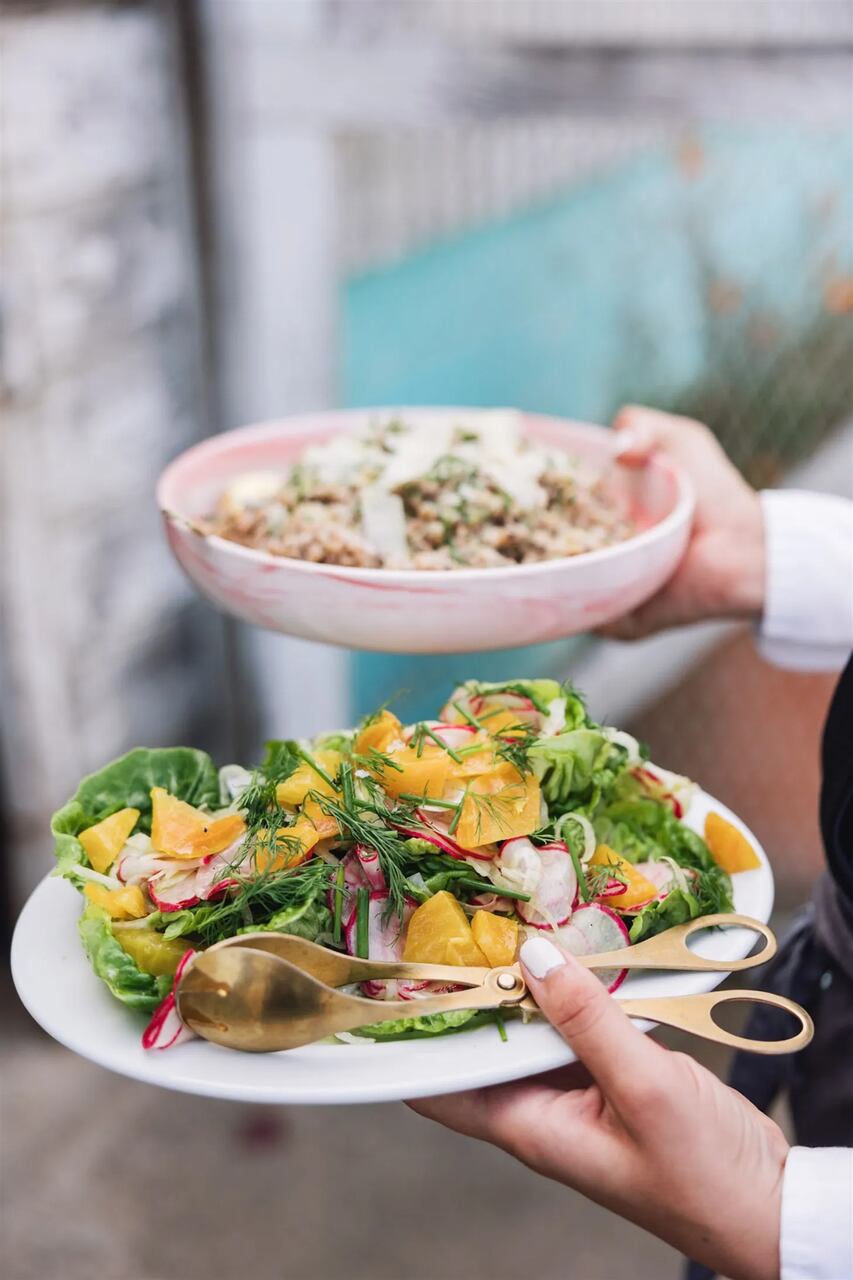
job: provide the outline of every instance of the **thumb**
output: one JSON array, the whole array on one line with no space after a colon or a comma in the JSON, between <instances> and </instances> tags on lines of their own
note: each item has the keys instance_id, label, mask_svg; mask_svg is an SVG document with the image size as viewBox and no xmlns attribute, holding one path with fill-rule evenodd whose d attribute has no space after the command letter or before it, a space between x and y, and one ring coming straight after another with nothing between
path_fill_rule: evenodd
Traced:
<instances>
[{"instance_id":1,"label":"thumb","mask_svg":"<svg viewBox=\"0 0 853 1280\"><path fill-rule=\"evenodd\" d=\"M542 1012L573 1050L606 1095L617 1107L633 1095L635 1084L660 1071L665 1051L634 1026L592 971L545 937L536 937L523 942L520 958L530 989Z\"/></svg>"}]
</instances>

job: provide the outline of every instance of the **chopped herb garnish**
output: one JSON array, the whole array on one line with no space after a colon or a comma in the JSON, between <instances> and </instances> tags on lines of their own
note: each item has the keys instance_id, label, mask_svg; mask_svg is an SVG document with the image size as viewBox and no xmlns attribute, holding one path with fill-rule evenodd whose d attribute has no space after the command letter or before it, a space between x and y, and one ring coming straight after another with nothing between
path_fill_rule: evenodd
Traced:
<instances>
[{"instance_id":1,"label":"chopped herb garnish","mask_svg":"<svg viewBox=\"0 0 853 1280\"><path fill-rule=\"evenodd\" d=\"M461 763L461 757L428 726L424 724L423 727L425 733L455 761Z\"/></svg>"},{"instance_id":2,"label":"chopped herb garnish","mask_svg":"<svg viewBox=\"0 0 853 1280\"><path fill-rule=\"evenodd\" d=\"M331 787L337 791L338 785L327 772L308 751L299 747L298 752L301 759L322 779Z\"/></svg>"},{"instance_id":3,"label":"chopped herb garnish","mask_svg":"<svg viewBox=\"0 0 853 1280\"><path fill-rule=\"evenodd\" d=\"M356 955L362 958L368 958L369 954L368 925L369 901L369 889L360 886L357 890L356 901Z\"/></svg>"},{"instance_id":4,"label":"chopped herb garnish","mask_svg":"<svg viewBox=\"0 0 853 1280\"><path fill-rule=\"evenodd\" d=\"M448 835L454 835L458 827L462 815L464 803L468 793L467 786L463 795L457 804L454 816L448 828Z\"/></svg>"},{"instance_id":5,"label":"chopped herb garnish","mask_svg":"<svg viewBox=\"0 0 853 1280\"><path fill-rule=\"evenodd\" d=\"M352 811L355 803L352 772L352 765L348 762L343 762L340 767L339 775L343 800L343 804L345 809Z\"/></svg>"},{"instance_id":6,"label":"chopped herb garnish","mask_svg":"<svg viewBox=\"0 0 853 1280\"><path fill-rule=\"evenodd\" d=\"M428 806L451 810L456 810L457 806L457 802L445 801L433 798L425 794L419 796L411 793L401 793L399 799L413 803L419 806Z\"/></svg>"},{"instance_id":7,"label":"chopped herb garnish","mask_svg":"<svg viewBox=\"0 0 853 1280\"><path fill-rule=\"evenodd\" d=\"M342 939L342 918L344 898L344 882L345 870L344 865L340 863L335 875L333 929L333 941L339 944Z\"/></svg>"},{"instance_id":8,"label":"chopped herb garnish","mask_svg":"<svg viewBox=\"0 0 853 1280\"><path fill-rule=\"evenodd\" d=\"M468 724L477 729L482 730L483 726L480 720L475 717L469 712L457 701L453 701L451 704L454 708L463 718Z\"/></svg>"},{"instance_id":9,"label":"chopped herb garnish","mask_svg":"<svg viewBox=\"0 0 853 1280\"><path fill-rule=\"evenodd\" d=\"M484 893L492 893L499 897L522 901L530 901L530 895L525 893L496 886L489 881L479 881L464 876L456 877L454 882L460 886Z\"/></svg>"}]
</instances>

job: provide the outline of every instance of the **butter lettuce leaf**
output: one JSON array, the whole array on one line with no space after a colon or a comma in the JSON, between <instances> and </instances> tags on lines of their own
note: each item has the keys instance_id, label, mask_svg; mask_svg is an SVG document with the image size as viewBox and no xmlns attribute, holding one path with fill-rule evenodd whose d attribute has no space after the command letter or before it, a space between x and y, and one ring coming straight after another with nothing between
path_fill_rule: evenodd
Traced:
<instances>
[{"instance_id":1,"label":"butter lettuce leaf","mask_svg":"<svg viewBox=\"0 0 853 1280\"><path fill-rule=\"evenodd\" d=\"M664 899L651 903L636 915L631 922L629 929L629 936L631 944L709 912L708 908L703 906L700 898L690 892L677 888L671 891Z\"/></svg>"},{"instance_id":2,"label":"butter lettuce leaf","mask_svg":"<svg viewBox=\"0 0 853 1280\"><path fill-rule=\"evenodd\" d=\"M584 727L537 739L529 746L528 759L537 777L549 808L565 811L590 809L599 803L602 794L612 787L628 763L628 750L620 744L612 742L596 727Z\"/></svg>"},{"instance_id":3,"label":"butter lettuce leaf","mask_svg":"<svg viewBox=\"0 0 853 1280\"><path fill-rule=\"evenodd\" d=\"M285 933L295 935L314 942L324 935L331 937L333 925L332 913L322 901L315 899L281 909L264 922L238 929L237 934L265 931Z\"/></svg>"},{"instance_id":4,"label":"butter lettuce leaf","mask_svg":"<svg viewBox=\"0 0 853 1280\"><path fill-rule=\"evenodd\" d=\"M158 785L178 798L198 807L215 808L221 803L218 772L211 758L204 751L183 747L168 748L137 748L83 779L73 797L53 815L51 822L58 873L71 874L75 865L89 863L77 838L80 832L125 807L134 807L140 810L139 829L150 832L151 812L150 790Z\"/></svg>"},{"instance_id":5,"label":"butter lettuce leaf","mask_svg":"<svg viewBox=\"0 0 853 1280\"><path fill-rule=\"evenodd\" d=\"M155 977L141 970L116 939L112 931L110 919L106 912L96 906L89 906L80 917L78 927L84 948L94 971L118 1000L132 1008L150 1014L171 989L173 980L169 975Z\"/></svg>"},{"instance_id":6,"label":"butter lettuce leaf","mask_svg":"<svg viewBox=\"0 0 853 1280\"><path fill-rule=\"evenodd\" d=\"M485 1022L493 1021L493 1014L489 1013L484 1014L475 1010L458 1010L449 1012L395 1020L368 1025L360 1028L354 1033L375 1039L389 1040L418 1038L457 1031L471 1024L475 1018L478 1025Z\"/></svg>"}]
</instances>

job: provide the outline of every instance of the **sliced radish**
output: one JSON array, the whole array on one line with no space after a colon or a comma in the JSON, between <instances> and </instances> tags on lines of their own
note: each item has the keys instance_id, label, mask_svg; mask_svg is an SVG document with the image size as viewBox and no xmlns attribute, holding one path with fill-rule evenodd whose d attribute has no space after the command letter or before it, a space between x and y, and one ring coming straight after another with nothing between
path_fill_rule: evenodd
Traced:
<instances>
[{"instance_id":1,"label":"sliced radish","mask_svg":"<svg viewBox=\"0 0 853 1280\"><path fill-rule=\"evenodd\" d=\"M509 691L500 693L495 692L473 695L470 699L470 709L475 718L481 713L487 710L490 703L492 707L501 707L518 716L519 721L538 727L542 719L542 714L529 697Z\"/></svg>"},{"instance_id":2,"label":"sliced radish","mask_svg":"<svg viewBox=\"0 0 853 1280\"><path fill-rule=\"evenodd\" d=\"M561 931L559 941L575 954L593 954L621 949L630 945L628 930L616 912L601 903L590 903L578 907L572 915L571 924ZM613 969L597 971L598 977L611 993L615 991L625 979L628 969ZM585 944L586 951L576 950L580 943L579 939Z\"/></svg>"},{"instance_id":3,"label":"sliced radish","mask_svg":"<svg viewBox=\"0 0 853 1280\"><path fill-rule=\"evenodd\" d=\"M201 899L207 901L220 897L231 888L237 886L239 882L232 874L227 874L234 870L231 864L233 856L229 859L227 850L225 853L208 858L196 873L195 884L196 895Z\"/></svg>"},{"instance_id":4,"label":"sliced radish","mask_svg":"<svg viewBox=\"0 0 853 1280\"><path fill-rule=\"evenodd\" d=\"M200 900L195 888L196 882L196 869L181 874L161 873L148 881L147 888L150 897L161 912L177 911L197 905Z\"/></svg>"},{"instance_id":5,"label":"sliced radish","mask_svg":"<svg viewBox=\"0 0 853 1280\"><path fill-rule=\"evenodd\" d=\"M557 844L541 847L537 851L541 864L541 874L529 902L519 901L517 907L519 915L529 924L540 929L555 929L567 923L571 915L578 893L578 882L573 862L565 846Z\"/></svg>"},{"instance_id":6,"label":"sliced radish","mask_svg":"<svg viewBox=\"0 0 853 1280\"><path fill-rule=\"evenodd\" d=\"M604 887L600 889L596 895L597 898L619 897L625 892L625 886L621 881L611 878L606 883Z\"/></svg>"},{"instance_id":7,"label":"sliced radish","mask_svg":"<svg viewBox=\"0 0 853 1280\"><path fill-rule=\"evenodd\" d=\"M488 691L482 694L467 692L463 689L458 691L440 713L449 717L458 713L453 705L454 701L476 718L488 709L503 708L514 713L518 718L520 723L528 724L537 729L541 728L544 718L531 699L524 695L508 691ZM487 720L484 727L488 728Z\"/></svg>"},{"instance_id":8,"label":"sliced radish","mask_svg":"<svg viewBox=\"0 0 853 1280\"><path fill-rule=\"evenodd\" d=\"M471 745L473 735L478 732L475 727L467 724L462 725L445 723L441 721L422 721L444 744L452 749ZM418 725L407 726L404 732L404 738L407 743L412 739Z\"/></svg>"},{"instance_id":9,"label":"sliced radish","mask_svg":"<svg viewBox=\"0 0 853 1280\"><path fill-rule=\"evenodd\" d=\"M141 852L126 845L119 857L116 867L116 876L125 884L140 884L157 874L194 871L198 863L187 860L171 860L151 852Z\"/></svg>"},{"instance_id":10,"label":"sliced radish","mask_svg":"<svg viewBox=\"0 0 853 1280\"><path fill-rule=\"evenodd\" d=\"M408 921L417 904L411 899L406 900L402 920L387 912L389 895L387 891L375 891L370 893L368 905L368 957L373 960L402 960L405 942L405 932ZM371 980L362 984L363 993L374 999L395 999L400 993L401 983L397 980ZM415 986L406 982L405 986L413 991Z\"/></svg>"},{"instance_id":11,"label":"sliced radish","mask_svg":"<svg viewBox=\"0 0 853 1280\"><path fill-rule=\"evenodd\" d=\"M536 890L542 875L542 862L537 848L527 836L510 839L504 843L495 862L495 869L499 878L499 886L531 896Z\"/></svg>"},{"instance_id":12,"label":"sliced radish","mask_svg":"<svg viewBox=\"0 0 853 1280\"><path fill-rule=\"evenodd\" d=\"M190 948L181 959L176 971L172 990L156 1008L142 1036L142 1048L147 1049L166 1049L195 1037L195 1033L182 1022L177 1010L175 991L188 965L197 952Z\"/></svg>"},{"instance_id":13,"label":"sliced radish","mask_svg":"<svg viewBox=\"0 0 853 1280\"><path fill-rule=\"evenodd\" d=\"M385 891L387 887L377 851L364 845L356 845L354 851L367 885L373 890L379 892Z\"/></svg>"},{"instance_id":14,"label":"sliced radish","mask_svg":"<svg viewBox=\"0 0 853 1280\"><path fill-rule=\"evenodd\" d=\"M675 879L675 874L671 865L666 862L653 860L637 864L636 871L641 874L657 888L660 896L666 896L672 887Z\"/></svg>"},{"instance_id":15,"label":"sliced radish","mask_svg":"<svg viewBox=\"0 0 853 1280\"><path fill-rule=\"evenodd\" d=\"M427 805L417 810L415 816L422 827L397 826L398 833L406 838L421 839L430 843L448 855L461 860L474 859L484 862L491 862L499 848L494 844L484 845L475 849L467 849L458 844L448 833L446 829L452 821L454 815L446 810L430 810Z\"/></svg>"},{"instance_id":16,"label":"sliced radish","mask_svg":"<svg viewBox=\"0 0 853 1280\"><path fill-rule=\"evenodd\" d=\"M510 913L514 910L511 900L492 893L485 892L476 895L469 899L469 906L492 912L506 912Z\"/></svg>"},{"instance_id":17,"label":"sliced radish","mask_svg":"<svg viewBox=\"0 0 853 1280\"><path fill-rule=\"evenodd\" d=\"M381 960L402 960L405 941L405 930L409 919L417 904L411 899L406 900L402 921L395 914L387 912L389 896L388 891L370 892L368 910L368 954L370 959Z\"/></svg>"},{"instance_id":18,"label":"sliced radish","mask_svg":"<svg viewBox=\"0 0 853 1280\"><path fill-rule=\"evenodd\" d=\"M631 771L633 776L640 782L652 797L668 805L672 810L676 818L681 819L684 815L684 808L677 794L672 790L668 789L669 784L667 780L663 778L646 766L638 766Z\"/></svg>"}]
</instances>

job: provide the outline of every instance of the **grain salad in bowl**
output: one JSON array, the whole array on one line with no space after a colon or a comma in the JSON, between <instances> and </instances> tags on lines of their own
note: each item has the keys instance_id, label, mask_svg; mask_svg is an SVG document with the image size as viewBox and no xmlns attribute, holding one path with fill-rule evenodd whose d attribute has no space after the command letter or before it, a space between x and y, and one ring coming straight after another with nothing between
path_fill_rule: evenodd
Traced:
<instances>
[{"instance_id":1,"label":"grain salad in bowl","mask_svg":"<svg viewBox=\"0 0 853 1280\"><path fill-rule=\"evenodd\" d=\"M618 543L636 530L623 504L607 491L598 471L563 449L540 445L522 435L520 415L509 411L479 412L453 418L442 413L415 423L402 416L376 418L360 431L341 434L307 448L287 469L248 472L234 478L222 492L206 526L217 536L277 555L319 563L366 568L449 570L464 568L500 568L578 555Z\"/></svg>"},{"instance_id":2,"label":"grain salad in bowl","mask_svg":"<svg viewBox=\"0 0 853 1280\"><path fill-rule=\"evenodd\" d=\"M590 631L629 612L659 589L676 568L686 545L694 506L689 482L672 462L657 457L639 471L614 464L613 434L603 427L525 412L411 406L316 412L240 428L201 441L175 458L158 479L157 498L172 552L197 589L223 611L260 627L325 643L378 652L457 653L531 645Z\"/></svg>"}]
</instances>

